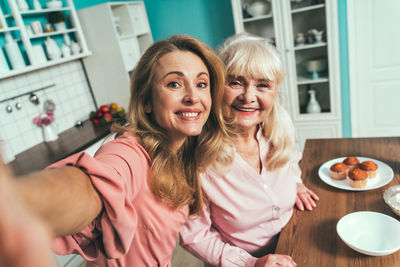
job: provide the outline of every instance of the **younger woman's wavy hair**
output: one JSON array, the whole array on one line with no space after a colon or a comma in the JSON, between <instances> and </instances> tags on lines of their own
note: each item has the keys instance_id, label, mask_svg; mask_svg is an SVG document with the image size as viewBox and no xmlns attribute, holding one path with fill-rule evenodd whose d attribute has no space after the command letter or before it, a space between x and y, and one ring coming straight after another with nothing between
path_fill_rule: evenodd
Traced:
<instances>
[{"instance_id":1,"label":"younger woman's wavy hair","mask_svg":"<svg viewBox=\"0 0 400 267\"><path fill-rule=\"evenodd\" d=\"M140 138L142 144L152 160L152 178L150 182L152 192L163 201L171 204L176 208L189 204L190 214L199 213L202 207L203 196L198 173L214 162L222 146L226 145L227 133L221 108L225 83L225 69L224 65L214 50L196 39L185 35L174 35L168 39L156 42L147 49L139 61L132 75L131 84L131 96L127 118L129 125L124 127L115 125L113 131L119 133L130 131ZM165 130L158 125L151 115L145 113L145 103L151 103L151 89L156 80L156 70L159 60L165 55L175 51L189 51L200 57L209 71L212 103L210 115L199 136L191 136L187 138L184 144L177 153L172 153L171 144Z\"/></svg>"},{"instance_id":2,"label":"younger woman's wavy hair","mask_svg":"<svg viewBox=\"0 0 400 267\"><path fill-rule=\"evenodd\" d=\"M219 50L219 54L226 66L228 76L236 77L243 76L255 79L264 78L272 81L276 81L278 85L283 81L284 73L282 63L276 49L263 38L246 33L242 33L229 38L224 43ZM261 124L264 136L270 140L269 152L267 156L267 169L274 170L281 167L287 163L295 150L293 135L293 128L286 125L292 125L289 116L280 103L279 94L275 101L271 112Z\"/></svg>"}]
</instances>

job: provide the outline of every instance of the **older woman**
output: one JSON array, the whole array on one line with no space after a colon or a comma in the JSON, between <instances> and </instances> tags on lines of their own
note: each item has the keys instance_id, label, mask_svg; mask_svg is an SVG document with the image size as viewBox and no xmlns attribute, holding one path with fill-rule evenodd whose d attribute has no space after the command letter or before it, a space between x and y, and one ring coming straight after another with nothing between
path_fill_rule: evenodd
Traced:
<instances>
[{"instance_id":1,"label":"older woman","mask_svg":"<svg viewBox=\"0 0 400 267\"><path fill-rule=\"evenodd\" d=\"M124 127L120 126L113 128L118 138L103 145L93 158L83 152L69 157L51 166L46 170L15 179L2 167L0 171L1 191L14 193L0 196L0 263L9 266L46 266L47 259L41 253L34 257L34 251L44 247L47 241L44 234L40 239L30 230L41 229L41 233L48 231L57 238L53 248L60 254L78 253L88 260L87 266L170 266L170 259L179 230L190 214L197 214L202 208L202 193L197 171L209 165L225 139L223 118L220 111L223 94L225 72L223 64L211 48L188 36L174 36L167 40L154 43L144 54L138 63L133 75L128 119L129 125ZM26 252L16 253L18 246L27 247ZM14 238L4 239L5 233L14 233ZM31 244L35 240L40 241L36 248ZM20 222L22 218L26 219L26 227ZM15 209L4 205L5 200ZM20 262L17 255L22 255Z\"/></svg>"},{"instance_id":2,"label":"older woman","mask_svg":"<svg viewBox=\"0 0 400 267\"><path fill-rule=\"evenodd\" d=\"M313 208L318 197L301 183L299 165L300 153L295 150L293 126L287 112L281 107L277 98L278 87L283 78L282 64L274 48L266 43L262 38L249 35L241 34L228 39L221 48L220 55L226 65L228 77L225 89L223 109L224 114L233 121L234 133L232 133L233 161L230 165L218 168L209 168L201 177L204 192L207 198L203 213L200 217L194 217L181 229L181 243L184 247L209 265L216 266L295 266L293 259L286 255L273 254L276 241L279 233L291 217L295 202L300 210ZM225 158L230 154L226 149Z\"/></svg>"}]
</instances>

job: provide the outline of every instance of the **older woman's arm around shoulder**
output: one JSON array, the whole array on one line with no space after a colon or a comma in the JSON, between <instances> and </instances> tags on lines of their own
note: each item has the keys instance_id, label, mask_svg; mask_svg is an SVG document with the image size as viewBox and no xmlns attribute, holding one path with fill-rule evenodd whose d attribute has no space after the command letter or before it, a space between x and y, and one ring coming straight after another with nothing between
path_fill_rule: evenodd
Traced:
<instances>
[{"instance_id":1,"label":"older woman's arm around shoulder","mask_svg":"<svg viewBox=\"0 0 400 267\"><path fill-rule=\"evenodd\" d=\"M181 228L180 235L180 242L181 246L208 265L224 267L253 267L257 259L244 250L238 247L229 244L224 241L221 235L212 225L210 214L210 208L207 202L205 203L202 214L197 217L193 216L189 218L185 225Z\"/></svg>"}]
</instances>

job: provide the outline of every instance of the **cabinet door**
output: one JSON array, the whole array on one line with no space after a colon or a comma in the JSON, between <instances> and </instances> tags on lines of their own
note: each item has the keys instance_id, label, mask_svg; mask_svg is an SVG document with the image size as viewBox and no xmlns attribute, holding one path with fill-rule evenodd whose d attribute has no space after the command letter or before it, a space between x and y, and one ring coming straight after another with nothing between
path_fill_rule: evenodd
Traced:
<instances>
[{"instance_id":1,"label":"cabinet door","mask_svg":"<svg viewBox=\"0 0 400 267\"><path fill-rule=\"evenodd\" d=\"M400 95L400 37L398 29L400 22L399 12L400 8L400 2L396 0L380 1L367 0L361 1L347 1L348 6L349 44L350 79L352 135L356 137L389 136L398 136L400 132L400 124L399 119L400 107L399 103Z\"/></svg>"},{"instance_id":2,"label":"cabinet door","mask_svg":"<svg viewBox=\"0 0 400 267\"><path fill-rule=\"evenodd\" d=\"M140 35L149 33L149 26L147 21L148 21L145 9L145 6L141 4L132 4L128 5L129 14L131 18L132 23L134 30L135 35Z\"/></svg>"},{"instance_id":3,"label":"cabinet door","mask_svg":"<svg viewBox=\"0 0 400 267\"><path fill-rule=\"evenodd\" d=\"M136 38L127 38L125 39L121 39L119 42L121 52L125 67L126 71L128 72L132 70L136 64L140 57L140 51L138 42Z\"/></svg>"},{"instance_id":4,"label":"cabinet door","mask_svg":"<svg viewBox=\"0 0 400 267\"><path fill-rule=\"evenodd\" d=\"M288 74L288 81L291 93L291 103L293 116L297 121L318 120L322 117L328 120L340 120L340 103L339 99L340 93L338 58L338 49L336 1L332 0L323 1L319 0L305 0L298 3L287 0L281 2L281 16L285 28L284 35L286 51L286 67ZM321 109L321 113L317 114L310 114L307 110L307 105L310 98L309 90L315 91L317 99Z\"/></svg>"},{"instance_id":5,"label":"cabinet door","mask_svg":"<svg viewBox=\"0 0 400 267\"><path fill-rule=\"evenodd\" d=\"M295 124L306 122L314 123L318 121L324 122L329 121L339 127L341 123L339 63L337 18L337 0L304 0L300 1L282 0L273 0L267 1L271 7L269 13L256 16L249 15L247 11L254 1L250 0L231 0L236 32L247 32L268 38L275 43L283 61L286 73L284 82L281 86L280 90L287 94L287 102L282 102L289 110ZM307 105L311 96L310 90L315 91L316 98L321 110L320 114L307 112Z\"/></svg>"},{"instance_id":6,"label":"cabinet door","mask_svg":"<svg viewBox=\"0 0 400 267\"><path fill-rule=\"evenodd\" d=\"M303 151L305 143L307 139L332 138L339 136L341 129L334 124L328 123L315 123L313 124L297 124L295 128L296 145L299 151Z\"/></svg>"}]
</instances>

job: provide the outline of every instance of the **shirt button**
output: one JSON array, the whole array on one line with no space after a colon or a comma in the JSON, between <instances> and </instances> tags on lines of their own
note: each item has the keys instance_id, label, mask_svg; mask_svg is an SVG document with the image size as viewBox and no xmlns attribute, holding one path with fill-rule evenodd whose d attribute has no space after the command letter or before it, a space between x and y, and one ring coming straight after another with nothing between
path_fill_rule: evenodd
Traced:
<instances>
[{"instance_id":1,"label":"shirt button","mask_svg":"<svg viewBox=\"0 0 400 267\"><path fill-rule=\"evenodd\" d=\"M274 210L277 212L279 212L280 208L279 207L275 207Z\"/></svg>"},{"instance_id":2,"label":"shirt button","mask_svg":"<svg viewBox=\"0 0 400 267\"><path fill-rule=\"evenodd\" d=\"M267 189L268 187L268 185L267 184L263 184L264 189Z\"/></svg>"}]
</instances>

